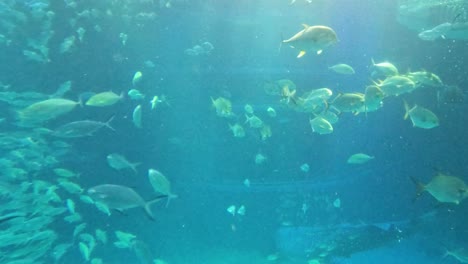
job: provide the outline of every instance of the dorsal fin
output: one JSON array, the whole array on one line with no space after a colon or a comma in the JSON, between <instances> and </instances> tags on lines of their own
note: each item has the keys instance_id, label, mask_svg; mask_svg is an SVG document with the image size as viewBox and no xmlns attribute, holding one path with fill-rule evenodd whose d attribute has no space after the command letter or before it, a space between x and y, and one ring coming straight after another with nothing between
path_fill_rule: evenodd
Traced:
<instances>
[{"instance_id":1,"label":"dorsal fin","mask_svg":"<svg viewBox=\"0 0 468 264\"><path fill-rule=\"evenodd\" d=\"M303 23L302 26L306 29L310 27L308 24Z\"/></svg>"}]
</instances>

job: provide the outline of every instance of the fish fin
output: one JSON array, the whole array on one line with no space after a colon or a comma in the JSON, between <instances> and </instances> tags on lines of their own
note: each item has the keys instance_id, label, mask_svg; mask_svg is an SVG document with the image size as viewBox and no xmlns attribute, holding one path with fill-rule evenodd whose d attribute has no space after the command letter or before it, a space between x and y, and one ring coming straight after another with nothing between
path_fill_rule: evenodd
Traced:
<instances>
[{"instance_id":1,"label":"fish fin","mask_svg":"<svg viewBox=\"0 0 468 264\"><path fill-rule=\"evenodd\" d=\"M409 113L410 109L408 104L405 99L404 101L403 99L405 111L404 120L407 120L409 116Z\"/></svg>"},{"instance_id":2,"label":"fish fin","mask_svg":"<svg viewBox=\"0 0 468 264\"><path fill-rule=\"evenodd\" d=\"M322 50L318 50L317 53L317 55L319 55L324 51Z\"/></svg>"},{"instance_id":3,"label":"fish fin","mask_svg":"<svg viewBox=\"0 0 468 264\"><path fill-rule=\"evenodd\" d=\"M302 26L306 29L310 27L308 24L303 23Z\"/></svg>"},{"instance_id":4,"label":"fish fin","mask_svg":"<svg viewBox=\"0 0 468 264\"><path fill-rule=\"evenodd\" d=\"M151 205L154 203L158 202L163 199L167 197L169 195L161 195L157 197L156 198L145 203L144 208L145 211L147 215L150 219L154 221L155 219L154 215L151 210Z\"/></svg>"},{"instance_id":5,"label":"fish fin","mask_svg":"<svg viewBox=\"0 0 468 264\"><path fill-rule=\"evenodd\" d=\"M297 58L299 58L303 57L306 53L306 51L302 51L304 50L300 51L298 55L297 54Z\"/></svg>"},{"instance_id":6,"label":"fish fin","mask_svg":"<svg viewBox=\"0 0 468 264\"><path fill-rule=\"evenodd\" d=\"M371 57L372 66L375 66L376 64L373 58Z\"/></svg>"},{"instance_id":7,"label":"fish fin","mask_svg":"<svg viewBox=\"0 0 468 264\"><path fill-rule=\"evenodd\" d=\"M425 190L425 185L419 181L415 178L411 176L410 177L410 178L415 185L416 185L417 189L415 198L412 200L414 201L421 196L421 195Z\"/></svg>"}]
</instances>

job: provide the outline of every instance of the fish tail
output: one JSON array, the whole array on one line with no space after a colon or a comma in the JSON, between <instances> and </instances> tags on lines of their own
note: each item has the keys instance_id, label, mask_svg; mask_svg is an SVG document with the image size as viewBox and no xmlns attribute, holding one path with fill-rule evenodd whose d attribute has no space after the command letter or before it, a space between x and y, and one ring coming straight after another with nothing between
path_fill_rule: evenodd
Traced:
<instances>
[{"instance_id":1,"label":"fish tail","mask_svg":"<svg viewBox=\"0 0 468 264\"><path fill-rule=\"evenodd\" d=\"M131 168L135 173L136 175L138 172L136 167L142 164L141 162L136 162L138 163L133 163L131 164Z\"/></svg>"},{"instance_id":2,"label":"fish tail","mask_svg":"<svg viewBox=\"0 0 468 264\"><path fill-rule=\"evenodd\" d=\"M373 58L371 56L371 61L373 66L377 65L376 64Z\"/></svg>"},{"instance_id":3,"label":"fish tail","mask_svg":"<svg viewBox=\"0 0 468 264\"><path fill-rule=\"evenodd\" d=\"M178 195L173 194L169 194L167 197L166 208L169 206L170 200L175 199L173 198L178 198Z\"/></svg>"},{"instance_id":4,"label":"fish tail","mask_svg":"<svg viewBox=\"0 0 468 264\"><path fill-rule=\"evenodd\" d=\"M409 116L409 113L410 109L408 104L405 99L404 101L403 99L405 111L404 120L407 120Z\"/></svg>"},{"instance_id":5,"label":"fish tail","mask_svg":"<svg viewBox=\"0 0 468 264\"><path fill-rule=\"evenodd\" d=\"M105 126L114 131L116 131L110 124L113 120L115 117L116 116L112 116L108 121L104 123Z\"/></svg>"},{"instance_id":6,"label":"fish tail","mask_svg":"<svg viewBox=\"0 0 468 264\"><path fill-rule=\"evenodd\" d=\"M153 221L155 220L154 214L153 213L151 209L152 204L153 204L160 201L161 200L167 197L169 195L161 195L157 197L156 198L145 203L144 208L145 211L148 217Z\"/></svg>"},{"instance_id":7,"label":"fish tail","mask_svg":"<svg viewBox=\"0 0 468 264\"><path fill-rule=\"evenodd\" d=\"M419 181L414 177L410 176L410 178L414 184L415 184L417 188L416 192L416 196L414 200L415 200L421 196L421 195L425 190L425 185Z\"/></svg>"}]
</instances>

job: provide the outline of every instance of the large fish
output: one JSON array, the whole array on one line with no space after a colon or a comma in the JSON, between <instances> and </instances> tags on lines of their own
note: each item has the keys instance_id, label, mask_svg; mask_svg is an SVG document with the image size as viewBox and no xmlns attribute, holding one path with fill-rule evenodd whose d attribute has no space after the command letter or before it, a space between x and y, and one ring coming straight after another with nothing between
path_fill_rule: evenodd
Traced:
<instances>
[{"instance_id":1,"label":"large fish","mask_svg":"<svg viewBox=\"0 0 468 264\"><path fill-rule=\"evenodd\" d=\"M300 51L297 58L300 58L306 54L306 52L311 51L321 54L322 50L329 47L337 42L337 36L334 30L330 27L317 25L318 26L310 26L303 23L304 29L297 33L292 37L286 40L283 40L283 43L288 43L292 47Z\"/></svg>"},{"instance_id":2,"label":"large fish","mask_svg":"<svg viewBox=\"0 0 468 264\"><path fill-rule=\"evenodd\" d=\"M468 188L464 181L459 178L452 176L438 173L428 184L424 184L411 177L412 181L417 185L418 189L417 196L419 197L422 193L426 191L430 193L434 198L440 202L445 203L451 203L458 204L464 199L468 196Z\"/></svg>"},{"instance_id":3,"label":"large fish","mask_svg":"<svg viewBox=\"0 0 468 264\"><path fill-rule=\"evenodd\" d=\"M91 198L97 202L104 204L111 209L115 209L119 211L140 207L144 209L149 218L153 220L155 219L150 207L154 203L159 201L162 199L167 197L167 195L159 195L154 199L149 201L145 201L136 191L131 188L125 186L109 184L102 184L88 189L88 194Z\"/></svg>"}]
</instances>

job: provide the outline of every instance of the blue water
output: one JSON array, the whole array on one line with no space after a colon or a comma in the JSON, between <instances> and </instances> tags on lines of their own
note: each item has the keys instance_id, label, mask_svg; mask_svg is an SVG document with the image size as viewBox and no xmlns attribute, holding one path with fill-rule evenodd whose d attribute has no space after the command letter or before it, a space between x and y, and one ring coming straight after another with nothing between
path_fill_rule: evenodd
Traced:
<instances>
[{"instance_id":1,"label":"blue water","mask_svg":"<svg viewBox=\"0 0 468 264\"><path fill-rule=\"evenodd\" d=\"M150 263L138 257L133 248L119 249L113 245L116 230L132 233L150 249L152 257L170 264L265 263L302 263L319 258L310 251L322 244L337 244L338 248L351 249L354 243L370 244L343 256L337 252L321 258L322 263L458 263L453 257L443 257L446 250L468 246L467 224L464 218L468 209L466 201L456 205L440 204L426 192L415 201L415 187L409 176L427 183L438 170L468 180L467 173L466 101L455 104L437 102L437 88L422 88L410 94L385 99L383 108L375 112L358 114L342 113L330 136L313 133L309 124L310 115L294 111L280 102L281 97L265 93L263 85L282 79L293 80L299 95L314 88L329 87L335 93L362 92L371 82L371 59L394 62L402 74L422 69L435 73L448 85L456 85L467 91L467 41L440 40L425 43L413 32L397 22L398 2L394 1L316 0L309 4L300 0L290 6L288 0L194 1L177 0L167 1L7 1L0 5L0 57L1 127L2 182L8 182L17 190L22 184L40 180L57 184L53 168L66 168L80 174L76 182L86 190L95 185L110 183L132 187L147 201L156 196L145 174L150 167L166 174L176 198L153 206L157 220L152 221L138 208L113 213L109 216L61 189L57 191L63 201L49 207L66 207L65 200L72 199L83 220L72 224L62 220L68 213L56 216L39 230L54 230L58 237L39 259L26 263L86 263L79 248L80 238L72 236L76 224L86 223L85 233L93 234L97 227L108 232L108 244L97 243L90 258L101 258L104 263ZM52 144L59 139L17 125L18 111L35 101L45 100L69 79L73 86L63 97L78 101L80 95L110 91L125 94L124 99L109 107L78 106L71 112L42 124L45 128L54 129L68 122L87 119L104 122L113 116L112 129L102 129L92 136L62 140L70 145L66 152ZM339 42L319 55L309 53L297 60L297 51L279 42L301 30L303 24L326 25L336 30ZM440 127L428 130L412 127L411 122L404 119L403 100L432 109L440 119ZM252 105L257 115L271 126L272 137L262 141L258 131L244 124L244 104ZM106 155L118 152L133 162L139 162L136 175L129 170L117 171L107 165ZM232 102L235 118L218 117L209 98L226 97ZM368 237L367 226L402 223L398 237L388 236L388 229L382 228L382 236ZM131 100L126 94L131 87L135 71L142 71L143 78L136 88L147 96L141 101ZM18 181L9 181L4 158L27 171L27 177ZM376 157L366 164L352 166L346 163L347 157L360 151ZM30 204L4 209L22 196L6 196L1 212L29 212ZM6 97L8 92L43 94L40 99L30 98L20 107L17 101ZM41 142L40 146L21 142L10 149L4 141L9 135L20 138L29 137ZM338 63L351 64L356 75L338 75L327 68ZM53 246L71 242L71 248L55 262L52 256ZM132 111L139 103L142 107L142 129L132 124ZM234 138L228 126L237 122L245 127L246 137ZM12 263L8 256L18 248L4 245L0 235L0 246L5 257L0 258L0 263ZM190 56L186 50L210 42L214 50ZM49 50L40 61L26 57L23 51L28 50L41 54L41 45ZM166 95L169 101L151 109L150 101L154 95ZM68 52L59 52L64 39L75 35L75 43ZM245 206L246 215L232 215L226 211L230 205ZM18 161L11 151L41 151ZM12 222L0 223L2 232L10 232L16 225ZM259 152L268 158L264 164L255 164L255 156ZM276 108L277 118L270 118L265 110L270 106ZM86 30L81 42L77 31L80 27ZM57 163L45 162L48 155L56 157ZM306 173L299 168L305 162L311 167ZM330 229L331 239L320 231ZM124 45L120 33L129 36ZM268 255L276 255L278 260L268 260ZM341 206L332 205L339 198ZM249 178L250 186L243 184Z\"/></svg>"}]
</instances>

